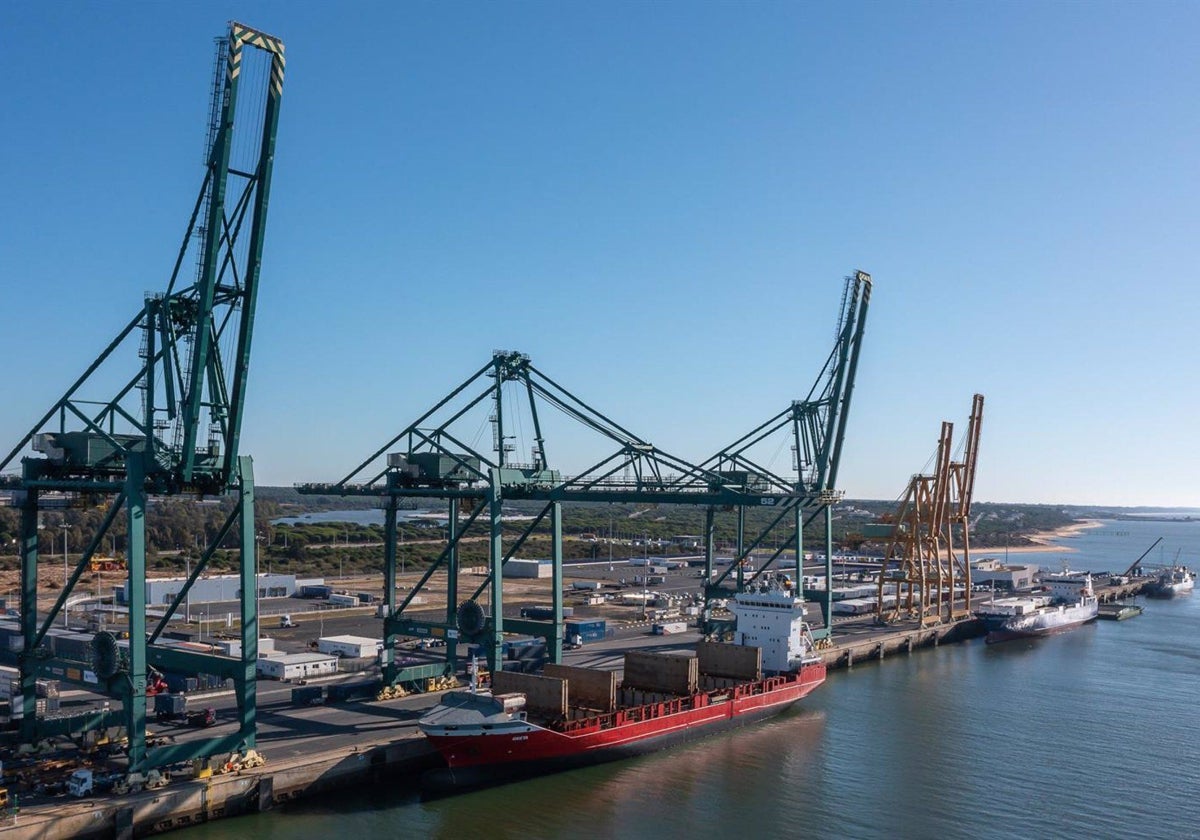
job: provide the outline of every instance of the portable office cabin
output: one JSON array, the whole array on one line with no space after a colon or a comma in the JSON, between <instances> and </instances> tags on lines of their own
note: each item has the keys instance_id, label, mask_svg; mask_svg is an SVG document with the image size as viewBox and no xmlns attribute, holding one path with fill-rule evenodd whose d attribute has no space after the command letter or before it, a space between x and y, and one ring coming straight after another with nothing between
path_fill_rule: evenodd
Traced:
<instances>
[{"instance_id":1,"label":"portable office cabin","mask_svg":"<svg viewBox=\"0 0 1200 840\"><path fill-rule=\"evenodd\" d=\"M350 635L331 636L318 639L318 651L323 654L356 658L370 657L377 656L383 643L381 639L377 639Z\"/></svg>"},{"instance_id":2,"label":"portable office cabin","mask_svg":"<svg viewBox=\"0 0 1200 840\"><path fill-rule=\"evenodd\" d=\"M260 658L256 664L258 674L264 678L282 680L304 679L333 674L337 672L338 661L337 657L316 653L301 653L290 655Z\"/></svg>"}]
</instances>

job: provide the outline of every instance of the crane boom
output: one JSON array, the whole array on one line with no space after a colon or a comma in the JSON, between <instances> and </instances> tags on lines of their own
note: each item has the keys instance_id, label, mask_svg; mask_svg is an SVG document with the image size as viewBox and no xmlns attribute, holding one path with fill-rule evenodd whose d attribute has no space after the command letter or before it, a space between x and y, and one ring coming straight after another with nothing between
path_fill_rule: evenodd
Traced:
<instances>
[{"instance_id":1,"label":"crane boom","mask_svg":"<svg viewBox=\"0 0 1200 840\"><path fill-rule=\"evenodd\" d=\"M1156 547L1163 541L1163 537L1159 536L1153 544L1142 553L1130 566L1125 572L1123 576L1132 576L1137 567L1141 564L1142 560Z\"/></svg>"}]
</instances>

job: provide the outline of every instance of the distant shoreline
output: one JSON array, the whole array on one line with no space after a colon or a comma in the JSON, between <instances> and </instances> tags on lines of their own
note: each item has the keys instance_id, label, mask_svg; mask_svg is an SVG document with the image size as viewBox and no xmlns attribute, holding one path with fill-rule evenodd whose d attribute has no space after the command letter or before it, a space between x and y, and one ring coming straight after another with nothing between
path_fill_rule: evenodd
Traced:
<instances>
[{"instance_id":1,"label":"distant shoreline","mask_svg":"<svg viewBox=\"0 0 1200 840\"><path fill-rule=\"evenodd\" d=\"M1103 526L1103 521L1095 519L1084 519L1056 529L1028 534L1027 538L1038 545L1011 547L1002 550L1007 554L1072 553L1077 552L1076 548L1059 544L1054 541L1075 536L1087 530ZM988 549L989 556L1000 553L997 547L993 546Z\"/></svg>"}]
</instances>

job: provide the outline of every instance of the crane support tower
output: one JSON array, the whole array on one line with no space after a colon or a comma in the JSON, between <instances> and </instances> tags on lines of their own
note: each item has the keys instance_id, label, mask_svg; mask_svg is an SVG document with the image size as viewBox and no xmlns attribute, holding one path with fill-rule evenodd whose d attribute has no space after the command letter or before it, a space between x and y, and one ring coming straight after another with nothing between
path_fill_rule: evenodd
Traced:
<instances>
[{"instance_id":1,"label":"crane support tower","mask_svg":"<svg viewBox=\"0 0 1200 840\"><path fill-rule=\"evenodd\" d=\"M0 472L20 462L20 474L2 477L21 512L22 739L27 742L58 733L54 721L36 720L34 682L42 676L65 680L120 700L121 711L96 717L93 726L123 723L128 733L130 773L255 745L255 668L258 641L252 462L239 449L285 63L281 40L235 22L217 43L202 182L164 292L148 296L113 340L0 462ZM215 496L233 492L237 499L232 511L174 599L149 627L146 597L146 519L151 496ZM127 573L124 592L129 618L128 649L107 632L96 634L89 663L56 657L50 631L113 525L123 515L125 520ZM234 682L240 723L233 735L146 750L147 682L160 671L210 674ZM218 656L156 644L215 551L232 532L239 535L241 659ZM39 520L48 496L82 508L107 502L108 510L48 612L39 612ZM69 718L72 735L78 731L79 721Z\"/></svg>"},{"instance_id":2,"label":"crane support tower","mask_svg":"<svg viewBox=\"0 0 1200 840\"><path fill-rule=\"evenodd\" d=\"M961 460L952 460L953 423L943 421L932 473L914 475L891 522L875 527L870 536L885 536L889 541L881 569L878 598L880 619L884 621L915 620L923 627L970 618L971 569L970 552L970 517L985 397L975 394Z\"/></svg>"},{"instance_id":3,"label":"crane support tower","mask_svg":"<svg viewBox=\"0 0 1200 840\"><path fill-rule=\"evenodd\" d=\"M812 630L815 640L828 639L831 627L832 531L833 507L845 494L835 487L872 290L872 277L861 270L846 278L834 345L808 394L705 461L700 465L755 486L788 489L788 498L757 533L746 533L746 507L737 508L736 538L731 565L714 578L713 559L713 537L718 509L710 506L706 512L704 541L706 548L705 622L708 633L719 635L732 621L713 618L713 601L743 590L769 571L790 546L794 555L791 571L794 586L803 587L804 528L819 516L824 516L824 589L814 592L823 611L823 626ZM785 476L763 464L755 455L778 450L780 434L791 446L793 475ZM772 540L780 528L792 528L782 540ZM762 552L761 560L747 576L755 552ZM773 541L778 545L771 551L764 548Z\"/></svg>"},{"instance_id":4,"label":"crane support tower","mask_svg":"<svg viewBox=\"0 0 1200 840\"><path fill-rule=\"evenodd\" d=\"M823 503L835 477L871 278L860 272L851 278L852 304L845 304L838 344L809 400L797 404L703 465L695 465L664 450L592 407L542 372L526 354L502 350L405 429L393 436L338 482L298 485L304 494L378 497L385 511L384 685L414 689L456 673L458 643L481 644L491 669L500 667L505 633L520 633L545 638L548 658L561 663L563 636L562 569L562 502L699 506L710 510L772 510L777 523L806 504ZM544 521L550 526L552 618L546 622L504 615L503 569ZM441 501L447 505L445 545L439 556L400 600L397 595L398 509L401 500ZM773 429L787 427L800 446L819 441L806 473L793 480L755 467L747 453ZM602 453L592 465L571 476L552 466L550 435L557 428L579 440L586 433ZM488 560L482 581L461 600L459 550L465 535L474 527L486 537ZM439 661L402 663L396 656L397 637L443 638L445 654ZM509 500L536 501L542 508L532 519L505 534L501 505ZM437 573L445 573L446 596L435 615L417 599ZM514 460L516 431L526 431L530 457L523 464ZM492 426L491 449L469 444L487 422ZM711 527L706 551L708 569L713 566Z\"/></svg>"}]
</instances>

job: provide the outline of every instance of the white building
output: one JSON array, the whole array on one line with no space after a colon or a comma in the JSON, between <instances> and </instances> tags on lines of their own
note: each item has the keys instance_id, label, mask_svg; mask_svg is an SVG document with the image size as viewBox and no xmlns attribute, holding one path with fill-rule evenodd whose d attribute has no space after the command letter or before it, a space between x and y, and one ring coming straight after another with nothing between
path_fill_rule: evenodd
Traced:
<instances>
[{"instance_id":1,"label":"white building","mask_svg":"<svg viewBox=\"0 0 1200 840\"><path fill-rule=\"evenodd\" d=\"M234 658L240 659L242 656L242 645L240 640L217 640L216 644L222 654ZM258 648L259 656L268 656L275 653L275 648L274 639L267 637L263 637L258 640Z\"/></svg>"},{"instance_id":2,"label":"white building","mask_svg":"<svg viewBox=\"0 0 1200 840\"><path fill-rule=\"evenodd\" d=\"M383 644L383 640L351 635L340 635L331 637L325 637L318 639L318 651L323 654L356 658L371 657L377 656Z\"/></svg>"},{"instance_id":3,"label":"white building","mask_svg":"<svg viewBox=\"0 0 1200 840\"><path fill-rule=\"evenodd\" d=\"M264 678L282 680L304 679L337 673L338 661L336 657L315 653L299 653L281 656L261 657L256 664L257 673Z\"/></svg>"},{"instance_id":4,"label":"white building","mask_svg":"<svg viewBox=\"0 0 1200 840\"><path fill-rule=\"evenodd\" d=\"M553 570L550 561L546 561L534 559L525 559L513 558L503 565L503 578L551 578Z\"/></svg>"},{"instance_id":5,"label":"white building","mask_svg":"<svg viewBox=\"0 0 1200 840\"><path fill-rule=\"evenodd\" d=\"M208 576L197 579L189 591L188 600L191 604L238 601L241 596L241 575L226 575ZM149 608L169 605L183 588L186 577L151 578L145 581L146 603ZM258 594L259 598L290 597L297 591L296 575L262 573L257 576L258 584ZM123 604L128 604L127 583L116 589L118 601Z\"/></svg>"},{"instance_id":6,"label":"white building","mask_svg":"<svg viewBox=\"0 0 1200 840\"><path fill-rule=\"evenodd\" d=\"M993 559L984 559L975 564L972 573L972 583L976 585L989 585L1001 590L1020 591L1032 588L1038 567L1030 564L1005 564Z\"/></svg>"}]
</instances>

